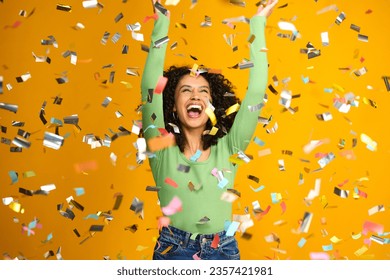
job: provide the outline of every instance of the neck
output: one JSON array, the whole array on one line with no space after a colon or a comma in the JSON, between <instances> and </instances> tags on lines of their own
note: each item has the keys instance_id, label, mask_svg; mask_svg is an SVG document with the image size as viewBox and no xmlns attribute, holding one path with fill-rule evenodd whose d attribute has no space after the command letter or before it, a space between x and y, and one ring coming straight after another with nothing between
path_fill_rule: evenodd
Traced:
<instances>
[{"instance_id":1,"label":"neck","mask_svg":"<svg viewBox=\"0 0 390 280\"><path fill-rule=\"evenodd\" d=\"M202 136L203 130L198 129L194 130L186 130L186 128L183 132L186 140L185 149L187 149L192 153L190 154L195 154L195 153L199 148L199 150L203 151L202 138Z\"/></svg>"}]
</instances>

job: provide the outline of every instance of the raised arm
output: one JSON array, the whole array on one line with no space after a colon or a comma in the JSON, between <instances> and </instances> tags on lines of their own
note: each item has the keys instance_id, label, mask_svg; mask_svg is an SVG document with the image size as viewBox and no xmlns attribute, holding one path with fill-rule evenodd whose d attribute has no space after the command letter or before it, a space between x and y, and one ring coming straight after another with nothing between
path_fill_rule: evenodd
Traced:
<instances>
[{"instance_id":1,"label":"raised arm","mask_svg":"<svg viewBox=\"0 0 390 280\"><path fill-rule=\"evenodd\" d=\"M142 122L145 138L148 139L159 135L159 132L157 128L164 128L163 105L162 94L153 94L159 79L163 74L165 57L167 45L166 42L159 45L161 39L164 40L168 33L170 20L169 19L169 14L162 14L161 9L155 8L155 11L158 17L155 21L153 31L151 37L151 41L149 51L143 71L141 83L142 101L143 105L142 110ZM155 7L157 1L153 1Z\"/></svg>"},{"instance_id":2,"label":"raised arm","mask_svg":"<svg viewBox=\"0 0 390 280\"><path fill-rule=\"evenodd\" d=\"M235 118L234 124L229 132L227 140L228 141L233 153L238 153L237 149L244 151L248 146L257 126L259 115L268 81L268 61L267 57L265 35L264 31L267 17L271 14L274 7L278 1L276 0L269 0L266 6L259 6L256 14L250 19L250 33L254 36L254 40L250 46L250 61L254 64L249 70L249 77L248 86L245 97L242 101L241 106Z\"/></svg>"}]
</instances>

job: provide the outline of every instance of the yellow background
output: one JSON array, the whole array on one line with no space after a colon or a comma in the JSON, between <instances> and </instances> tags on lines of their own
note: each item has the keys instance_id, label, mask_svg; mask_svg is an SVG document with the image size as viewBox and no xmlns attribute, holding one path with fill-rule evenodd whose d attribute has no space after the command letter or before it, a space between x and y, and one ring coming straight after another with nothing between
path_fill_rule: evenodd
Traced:
<instances>
[{"instance_id":1,"label":"yellow background","mask_svg":"<svg viewBox=\"0 0 390 280\"><path fill-rule=\"evenodd\" d=\"M44 259L45 252L61 250L63 259L150 259L157 234L157 217L161 215L155 193L145 191L146 186L154 186L148 163L137 166L134 143L138 135L122 136L112 142L110 147L92 148L82 140L85 135L92 134L103 139L105 134L112 136L122 126L129 130L141 117L136 111L140 98L140 77L126 75L126 69L133 66L141 75L147 53L141 50L141 44L149 45L153 21L144 22L145 17L152 14L150 1L101 1L103 8L84 9L81 1L66 0L60 3L72 6L72 12L56 10L57 1L4 1L0 5L0 74L4 80L0 102L19 105L17 114L0 109L0 124L8 130L1 137L13 140L19 128L12 126L12 121L26 122L22 129L30 133L31 147L19 153L10 153L10 145L0 144L0 198L11 197L22 205L24 213L16 213L6 205L0 204L0 252L7 258ZM234 203L234 214L244 214L247 206L255 225L246 231L253 236L249 240L238 237L242 259L310 259L310 252L324 252L332 259L390 259L390 247L373 242L366 244L373 231L355 240L352 235L362 232L364 222L369 221L383 225L385 233L390 231L390 200L388 163L390 158L389 113L389 94L381 76L390 75L390 40L388 34L390 2L386 0L370 1L307 1L281 1L268 21L266 31L269 60L269 85L274 75L279 79L278 96L268 91L268 102L260 116L273 119L265 129L260 124L254 135L266 142L263 148L252 142L247 152L254 157L250 164L242 164L235 185L242 197ZM248 57L247 39L249 35L249 25L239 22L234 30L222 23L223 19L241 16L251 17L256 10L255 1L246 1L246 7L232 5L226 0L201 1L192 8L189 0L182 0L177 7L169 6L171 13L170 45L177 41L178 47L167 51L166 65L196 63L219 69L236 85L238 94L242 99L247 83L247 70L228 69ZM43 146L44 131L55 133L55 128L50 126L50 118L61 119L78 114L81 132L68 123L58 129L61 136L67 136L59 151ZM333 99L350 92L359 98L359 107L352 107L347 114L339 112L333 107ZM74 208L75 220L62 218L56 206L63 203L62 210L69 206L66 199L71 196L84 207L84 212ZM293 22L301 36L294 41L278 37L277 33L290 33L277 28L280 20ZM300 109L294 114L284 111L279 102L280 92L284 88L301 97L292 99L292 107ZM47 195L26 196L18 192L20 188L35 190L46 184L55 184L56 188ZM314 154L333 152L337 157L323 169L315 172L320 167ZM125 25L140 22L145 42L135 41ZM257 200L263 209L271 206L269 213L258 221L252 214L252 202ZM309 140L329 139L329 143L319 147L309 154L302 152ZM308 233L297 232L305 211L314 214ZM311 59L299 52L308 42L321 51L321 56ZM317 179L321 179L320 194L309 204L304 201ZM134 197L144 202L144 219L129 209ZM363 132L379 144L377 151L370 151L359 138ZM345 139L345 150L353 150L357 159L349 160L340 154L343 150L338 147L339 139ZM78 173L74 165L94 161L98 169ZM28 236L21 228L37 218L41 228L34 228L35 234ZM98 220L84 218L100 211L111 211L114 220L108 221L101 215ZM349 180L340 188L350 191L348 199L333 194L334 186ZM78 60L76 66L61 55L67 50L76 52ZM271 193L280 194L287 207L283 214L280 203L272 203ZM357 32L349 28L351 24L361 26L361 33L368 36L368 42L359 41ZM51 35L55 37L59 48L41 45L41 41ZM233 46L239 46L235 53L223 38L223 34L235 34ZM36 63L32 54L51 57L51 63ZM385 211L369 216L367 210L377 205L384 205ZM315 115L330 112L334 118L330 121L319 121ZM117 193L124 194L119 210L112 210ZM330 46L322 46L320 33L329 32ZM46 125L41 122L39 113L44 100L48 103L45 109ZM103 231L90 234L90 225L104 225ZM15 77L31 73L31 79L19 84ZM59 85L56 81L65 72L70 82ZM335 24L336 17L343 11L347 18L339 25ZM367 198L352 195L356 187L368 194ZM19 173L18 182L11 184L10 170ZM359 78L352 72L363 67L369 71ZM206 16L211 17L212 27L200 27ZM333 4L339 9L319 14L321 9ZM260 158L257 152L269 148L272 154ZM375 100L377 108L364 104L363 98ZM279 127L276 133L269 134L265 131L276 123ZM275 234L280 242L267 242L265 237ZM285 159L285 171L279 171L278 159ZM100 40L105 32L111 33L105 46ZM110 40L117 31L122 35L116 44ZM52 104L56 95L64 98L61 105ZM107 96L113 100L105 109L101 104ZM259 185L248 179L248 174L260 178ZM77 196L74 189L84 187L85 195ZM33 170L37 176L24 178L23 173ZM129 45L129 54L121 54L123 44ZM138 230L134 233L124 228L138 224ZM81 22L86 28L78 31L72 27ZM115 71L114 83L107 82L111 71ZM266 186L262 191L255 193L249 186L255 187ZM323 207L320 197L326 197L329 206ZM308 240L302 248L297 245L301 238ZM369 249L361 255L355 252L365 246ZM124 18L116 23L114 18L123 12ZM110 158L111 152L118 156L114 165ZM333 250L325 252L323 247L332 244ZM187 28L177 28L174 23L184 23ZM334 243L330 240L334 235L342 241ZM311 83L305 84L301 77L309 77ZM25 10L28 17L19 16L20 10ZM124 117L116 118L115 111L120 111ZM298 185L300 172L305 183ZM282 154L283 150L293 151L293 155ZM357 146L352 148L353 138L357 138ZM325 92L324 88L334 88L332 93ZM50 232L54 237L45 242ZM75 236L74 228L80 233L80 237ZM6 84L12 85L12 90L7 89ZM289 77L289 83L281 83ZM111 64L111 68L102 67Z\"/></svg>"}]
</instances>

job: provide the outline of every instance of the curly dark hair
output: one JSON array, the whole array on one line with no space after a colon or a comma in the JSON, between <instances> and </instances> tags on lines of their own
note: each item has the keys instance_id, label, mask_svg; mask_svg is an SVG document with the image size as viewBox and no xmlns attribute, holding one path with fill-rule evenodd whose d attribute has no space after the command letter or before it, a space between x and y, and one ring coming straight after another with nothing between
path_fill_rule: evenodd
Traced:
<instances>
[{"instance_id":1,"label":"curly dark hair","mask_svg":"<svg viewBox=\"0 0 390 280\"><path fill-rule=\"evenodd\" d=\"M226 116L225 111L231 106L237 103L241 103L240 99L236 97L233 84L220 73L214 73L205 67L199 72L209 83L211 93L212 103L215 108L214 114L215 114L217 121L215 127L218 128L217 134L213 135L206 133L202 136L203 149L206 149L213 145L217 144L218 139L222 137L228 133L233 124L236 112L233 113ZM181 131L182 129L180 122L174 116L173 107L174 109L175 98L174 100L176 86L182 77L190 73L192 67L186 66L171 66L164 72L164 76L168 79L167 83L163 92L163 106L165 127L168 132L172 132L175 136L176 143L183 153L186 141L185 136L181 133L174 133L174 128L169 123L175 124ZM211 130L212 124L209 119L206 124L206 130Z\"/></svg>"}]
</instances>

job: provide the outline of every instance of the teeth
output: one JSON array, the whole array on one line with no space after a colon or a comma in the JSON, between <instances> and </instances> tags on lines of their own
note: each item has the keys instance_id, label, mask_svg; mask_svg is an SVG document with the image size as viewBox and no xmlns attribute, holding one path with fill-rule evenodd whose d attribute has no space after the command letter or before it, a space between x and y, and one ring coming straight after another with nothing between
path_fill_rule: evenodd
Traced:
<instances>
[{"instance_id":1,"label":"teeth","mask_svg":"<svg viewBox=\"0 0 390 280\"><path fill-rule=\"evenodd\" d=\"M187 108L187 110L195 109L202 110L202 107L199 105L191 104L193 105L189 105Z\"/></svg>"}]
</instances>

